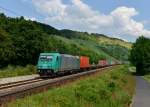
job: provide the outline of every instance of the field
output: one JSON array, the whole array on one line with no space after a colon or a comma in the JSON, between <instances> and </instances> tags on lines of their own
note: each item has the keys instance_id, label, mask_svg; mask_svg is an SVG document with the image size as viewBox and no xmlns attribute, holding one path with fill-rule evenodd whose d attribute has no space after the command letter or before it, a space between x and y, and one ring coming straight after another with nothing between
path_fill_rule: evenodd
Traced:
<instances>
[{"instance_id":1,"label":"field","mask_svg":"<svg viewBox=\"0 0 150 107\"><path fill-rule=\"evenodd\" d=\"M8 104L7 107L128 107L131 102L132 96L134 92L135 83L135 79L134 78L128 71L128 66L122 66L124 65L116 67L115 68L106 72L102 72L93 76L87 77L85 78L61 87L57 88L50 89L49 91L35 95L29 96L22 99L19 99L15 101Z\"/></svg>"},{"instance_id":2,"label":"field","mask_svg":"<svg viewBox=\"0 0 150 107\"><path fill-rule=\"evenodd\" d=\"M11 77L20 76L25 75L29 75L37 73L36 72L36 67L32 65L27 65L26 67L16 66L9 66L5 68L0 70L0 78Z\"/></svg>"}]
</instances>

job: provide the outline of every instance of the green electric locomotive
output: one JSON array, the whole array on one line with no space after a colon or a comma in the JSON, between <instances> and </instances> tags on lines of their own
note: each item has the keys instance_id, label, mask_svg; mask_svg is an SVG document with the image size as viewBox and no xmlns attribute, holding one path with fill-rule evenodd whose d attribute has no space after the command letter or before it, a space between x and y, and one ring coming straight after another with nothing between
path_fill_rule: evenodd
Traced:
<instances>
[{"instance_id":1,"label":"green electric locomotive","mask_svg":"<svg viewBox=\"0 0 150 107\"><path fill-rule=\"evenodd\" d=\"M38 72L40 75L41 76L51 76L57 74L62 74L68 71L75 71L80 69L80 63L79 58L78 56L74 56L65 54L55 53L41 53L39 57L37 68L38 68Z\"/></svg>"}]
</instances>

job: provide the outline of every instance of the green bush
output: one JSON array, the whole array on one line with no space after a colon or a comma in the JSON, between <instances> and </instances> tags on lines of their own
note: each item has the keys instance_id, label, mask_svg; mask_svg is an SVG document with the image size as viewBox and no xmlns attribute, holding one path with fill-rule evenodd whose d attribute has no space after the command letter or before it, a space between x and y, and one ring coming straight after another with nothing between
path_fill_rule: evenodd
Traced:
<instances>
[{"instance_id":1,"label":"green bush","mask_svg":"<svg viewBox=\"0 0 150 107\"><path fill-rule=\"evenodd\" d=\"M0 70L0 78L11 77L18 76L27 75L36 74L36 67L32 65L27 65L26 67L16 66L11 66L9 65L8 67Z\"/></svg>"}]
</instances>

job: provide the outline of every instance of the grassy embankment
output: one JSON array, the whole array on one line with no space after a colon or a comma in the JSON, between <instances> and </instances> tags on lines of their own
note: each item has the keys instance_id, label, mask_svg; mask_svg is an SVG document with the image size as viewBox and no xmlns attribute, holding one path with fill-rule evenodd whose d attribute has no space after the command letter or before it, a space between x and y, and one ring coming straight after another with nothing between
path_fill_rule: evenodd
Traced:
<instances>
[{"instance_id":1,"label":"grassy embankment","mask_svg":"<svg viewBox=\"0 0 150 107\"><path fill-rule=\"evenodd\" d=\"M143 76L145 80L148 80L146 81L150 82L150 74L146 74L148 75Z\"/></svg>"},{"instance_id":2,"label":"grassy embankment","mask_svg":"<svg viewBox=\"0 0 150 107\"><path fill-rule=\"evenodd\" d=\"M36 72L36 67L32 65L27 65L26 67L16 66L17 67L9 66L6 68L0 70L0 78L13 77L18 76L29 75L37 73Z\"/></svg>"},{"instance_id":3,"label":"grassy embankment","mask_svg":"<svg viewBox=\"0 0 150 107\"><path fill-rule=\"evenodd\" d=\"M61 87L52 89L47 92L42 93L35 95L29 96L24 98L8 104L8 107L128 107L131 102L132 96L134 92L135 85L135 81L133 76L128 73L128 67L126 66L120 66L108 71L110 72L104 72L99 75L99 74L85 78L84 80L82 79L72 83L72 84L65 85Z\"/></svg>"},{"instance_id":4,"label":"grassy embankment","mask_svg":"<svg viewBox=\"0 0 150 107\"><path fill-rule=\"evenodd\" d=\"M150 82L150 74L146 74L142 77L149 82ZM130 72L134 74L136 74L136 68L134 67L130 67Z\"/></svg>"}]
</instances>

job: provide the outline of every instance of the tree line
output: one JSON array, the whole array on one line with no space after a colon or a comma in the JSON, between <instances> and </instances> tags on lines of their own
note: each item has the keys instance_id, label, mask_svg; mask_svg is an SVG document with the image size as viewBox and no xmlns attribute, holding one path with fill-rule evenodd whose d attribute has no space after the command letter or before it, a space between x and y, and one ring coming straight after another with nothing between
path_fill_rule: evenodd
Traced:
<instances>
[{"instance_id":1,"label":"tree line","mask_svg":"<svg viewBox=\"0 0 150 107\"><path fill-rule=\"evenodd\" d=\"M133 45L132 48L130 56L130 60L132 64L136 67L137 74L139 74L143 75L149 73L150 73L150 39L142 36L140 37L139 37Z\"/></svg>"}]
</instances>

